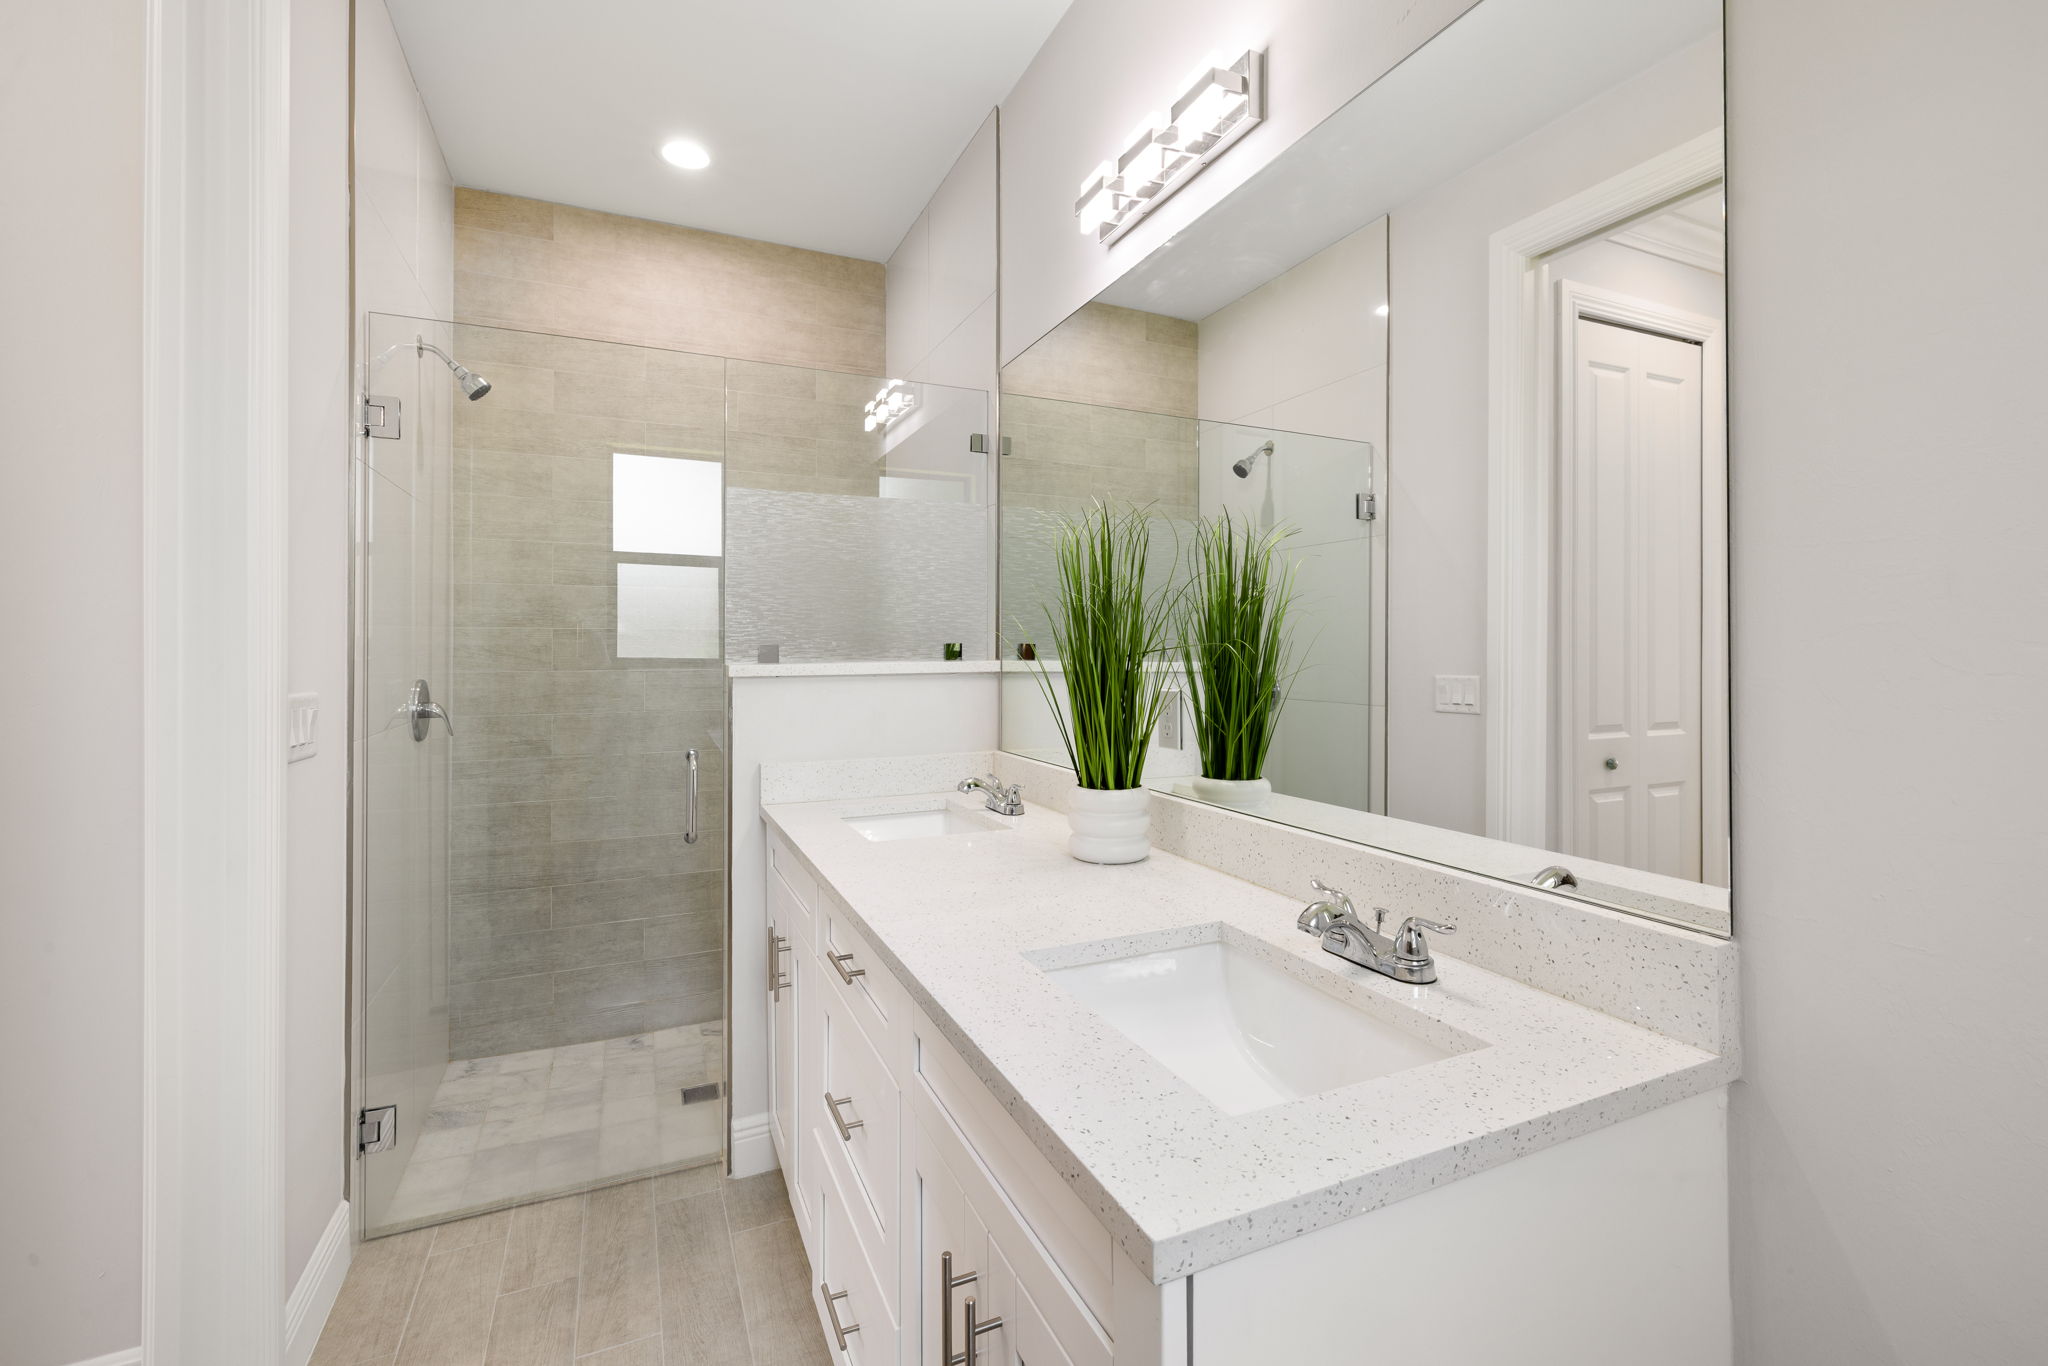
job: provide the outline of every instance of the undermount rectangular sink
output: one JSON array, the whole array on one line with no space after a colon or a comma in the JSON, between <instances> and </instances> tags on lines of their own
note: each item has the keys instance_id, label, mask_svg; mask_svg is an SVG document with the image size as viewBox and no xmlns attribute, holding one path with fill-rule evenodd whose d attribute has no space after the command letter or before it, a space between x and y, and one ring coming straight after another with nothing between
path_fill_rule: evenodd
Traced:
<instances>
[{"instance_id":1,"label":"undermount rectangular sink","mask_svg":"<svg viewBox=\"0 0 2048 1366\"><path fill-rule=\"evenodd\" d=\"M869 841L881 841L948 836L972 833L985 833L1003 828L995 823L950 806L925 809L845 816L842 820Z\"/></svg>"},{"instance_id":2,"label":"undermount rectangular sink","mask_svg":"<svg viewBox=\"0 0 2048 1366\"><path fill-rule=\"evenodd\" d=\"M1238 1115L1448 1058L1451 1052L1352 1007L1227 942L1211 942L1047 971L1051 978L1225 1112Z\"/></svg>"}]
</instances>

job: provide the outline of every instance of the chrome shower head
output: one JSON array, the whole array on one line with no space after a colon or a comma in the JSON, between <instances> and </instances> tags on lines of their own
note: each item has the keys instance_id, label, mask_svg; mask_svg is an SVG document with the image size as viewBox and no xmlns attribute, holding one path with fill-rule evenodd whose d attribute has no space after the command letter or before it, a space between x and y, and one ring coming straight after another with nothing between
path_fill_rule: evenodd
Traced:
<instances>
[{"instance_id":1,"label":"chrome shower head","mask_svg":"<svg viewBox=\"0 0 2048 1366\"><path fill-rule=\"evenodd\" d=\"M492 385L488 380L455 361L438 347L419 338L415 341L420 352L431 352L439 358L449 367L466 397L472 401L480 400L491 391Z\"/></svg>"},{"instance_id":2,"label":"chrome shower head","mask_svg":"<svg viewBox=\"0 0 2048 1366\"><path fill-rule=\"evenodd\" d=\"M1250 454L1233 464L1232 473L1240 479L1247 479L1260 456L1271 457L1274 452L1274 441L1268 440Z\"/></svg>"}]
</instances>

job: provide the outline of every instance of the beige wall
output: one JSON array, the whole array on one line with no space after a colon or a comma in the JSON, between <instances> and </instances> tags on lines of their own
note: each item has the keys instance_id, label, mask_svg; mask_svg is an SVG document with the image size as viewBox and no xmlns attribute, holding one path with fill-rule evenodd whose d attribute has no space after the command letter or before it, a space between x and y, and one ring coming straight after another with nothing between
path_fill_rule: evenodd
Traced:
<instances>
[{"instance_id":1,"label":"beige wall","mask_svg":"<svg viewBox=\"0 0 2048 1366\"><path fill-rule=\"evenodd\" d=\"M133 1347L139 1337L141 1198L141 462L143 11L133 4L85 0L71 5L8 5L0 22L0 50L10 53L0 95L0 184L62 187L64 210L0 214L0 383L10 415L4 439L8 489L0 504L0 613L8 624L9 668L0 674L0 696L11 725L0 805L0 1032L0 1089L24 1126L0 1173L0 1357L23 1366L53 1366Z\"/></svg>"},{"instance_id":2,"label":"beige wall","mask_svg":"<svg viewBox=\"0 0 2048 1366\"><path fill-rule=\"evenodd\" d=\"M1003 393L1187 417L1198 415L1197 324L1181 319L1092 301L1077 310L1003 368Z\"/></svg>"},{"instance_id":3,"label":"beige wall","mask_svg":"<svg viewBox=\"0 0 2048 1366\"><path fill-rule=\"evenodd\" d=\"M881 264L550 203L465 189L456 192L455 316L462 321L776 363L879 375L884 365L884 268Z\"/></svg>"}]
</instances>

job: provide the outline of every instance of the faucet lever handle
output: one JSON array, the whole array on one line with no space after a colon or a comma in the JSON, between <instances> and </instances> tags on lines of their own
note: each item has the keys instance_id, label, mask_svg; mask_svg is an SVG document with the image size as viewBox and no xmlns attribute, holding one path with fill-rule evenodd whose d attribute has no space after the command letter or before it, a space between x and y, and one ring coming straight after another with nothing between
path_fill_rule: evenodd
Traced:
<instances>
[{"instance_id":1,"label":"faucet lever handle","mask_svg":"<svg viewBox=\"0 0 2048 1366\"><path fill-rule=\"evenodd\" d=\"M1439 934L1455 934L1455 926L1432 921L1418 916L1409 916L1403 920L1394 937L1394 952L1397 957L1413 960L1423 960L1429 957L1427 943L1423 936L1423 931Z\"/></svg>"}]
</instances>

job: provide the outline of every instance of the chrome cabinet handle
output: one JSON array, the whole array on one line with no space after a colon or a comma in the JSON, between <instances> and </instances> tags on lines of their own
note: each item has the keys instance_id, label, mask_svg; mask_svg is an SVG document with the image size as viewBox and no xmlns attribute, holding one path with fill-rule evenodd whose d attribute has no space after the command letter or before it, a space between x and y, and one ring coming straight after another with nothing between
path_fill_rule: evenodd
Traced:
<instances>
[{"instance_id":1,"label":"chrome cabinet handle","mask_svg":"<svg viewBox=\"0 0 2048 1366\"><path fill-rule=\"evenodd\" d=\"M687 769L687 792L685 844L697 843L697 818L699 787L699 751L692 748L686 751Z\"/></svg>"},{"instance_id":2,"label":"chrome cabinet handle","mask_svg":"<svg viewBox=\"0 0 2048 1366\"><path fill-rule=\"evenodd\" d=\"M982 1335L1000 1329L1004 1323L1003 1317L998 1316L985 1322L978 1322L976 1314L976 1299L970 1295L965 1302L965 1347L961 1358L962 1366L978 1366L978 1342Z\"/></svg>"},{"instance_id":3,"label":"chrome cabinet handle","mask_svg":"<svg viewBox=\"0 0 2048 1366\"><path fill-rule=\"evenodd\" d=\"M850 986L856 978L866 974L866 968L856 968L850 969L845 965L853 960L853 955L849 953L829 953L828 958L844 983Z\"/></svg>"},{"instance_id":4,"label":"chrome cabinet handle","mask_svg":"<svg viewBox=\"0 0 2048 1366\"><path fill-rule=\"evenodd\" d=\"M427 739L431 720L440 719L447 727L450 738L454 736L451 720L443 707L433 702L427 680L420 678L412 685L403 711L409 716L412 738L417 742Z\"/></svg>"},{"instance_id":5,"label":"chrome cabinet handle","mask_svg":"<svg viewBox=\"0 0 2048 1366\"><path fill-rule=\"evenodd\" d=\"M843 1117L839 1107L852 1103L852 1097L835 1098L828 1090L823 1094L829 1113L843 1141L851 1142L853 1130L864 1127L864 1120L856 1118L849 1121Z\"/></svg>"},{"instance_id":6,"label":"chrome cabinet handle","mask_svg":"<svg viewBox=\"0 0 2048 1366\"><path fill-rule=\"evenodd\" d=\"M964 1354L956 1356L953 1346L953 1290L977 1281L977 1272L966 1272L956 1275L953 1271L953 1254L948 1250L941 1255L941 1362L946 1366L953 1366L957 1362L964 1362Z\"/></svg>"},{"instance_id":7,"label":"chrome cabinet handle","mask_svg":"<svg viewBox=\"0 0 2048 1366\"><path fill-rule=\"evenodd\" d=\"M779 970L779 956L789 950L789 938L776 934L772 924L768 927L767 984L773 1001L779 1001L781 991L791 985L788 976Z\"/></svg>"},{"instance_id":8,"label":"chrome cabinet handle","mask_svg":"<svg viewBox=\"0 0 2048 1366\"><path fill-rule=\"evenodd\" d=\"M836 1311L835 1302L848 1296L848 1291L832 1292L828 1283L821 1280L820 1290L824 1297L831 1328L836 1338L839 1350L844 1351L847 1345L847 1337L861 1329L859 1323L841 1325Z\"/></svg>"}]
</instances>

